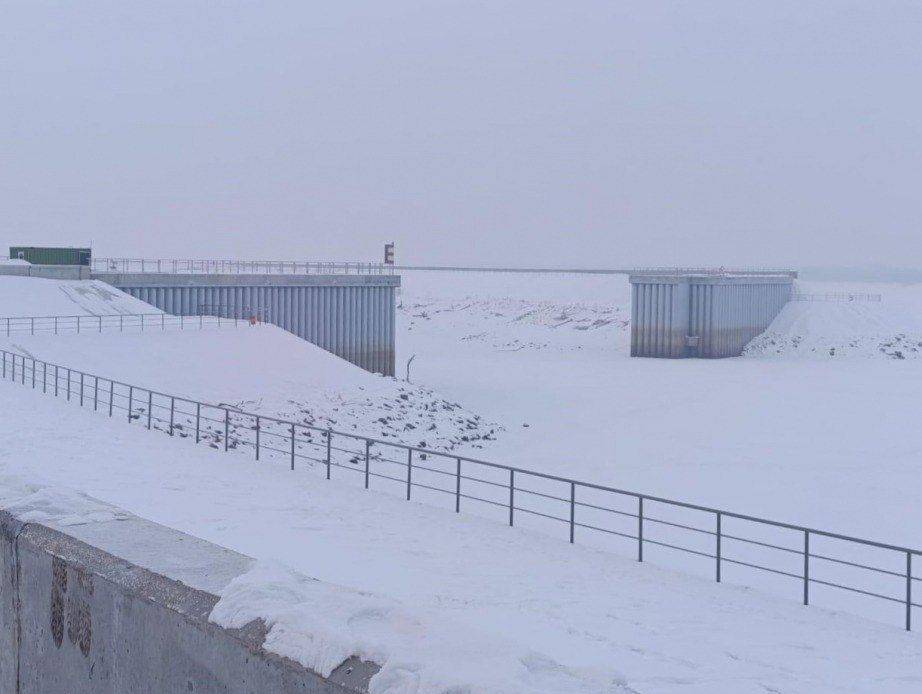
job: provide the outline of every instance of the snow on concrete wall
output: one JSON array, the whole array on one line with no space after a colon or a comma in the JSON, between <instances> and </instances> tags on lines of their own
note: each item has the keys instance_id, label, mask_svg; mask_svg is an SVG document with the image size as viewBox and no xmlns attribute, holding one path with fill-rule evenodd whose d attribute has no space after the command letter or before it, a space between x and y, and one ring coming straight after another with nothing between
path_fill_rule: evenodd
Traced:
<instances>
[{"instance_id":1,"label":"snow on concrete wall","mask_svg":"<svg viewBox=\"0 0 922 694\"><path fill-rule=\"evenodd\" d=\"M103 503L95 502L100 508L83 515L66 533L49 525L69 525L67 519L47 519L48 525L24 521L3 509L0 515L0 693L69 692L73 694L136 692L259 693L344 694L366 691L369 679L380 669L374 664L349 657L327 679L295 662L264 650L267 625L256 619L241 628L222 628L208 619L219 598L214 593L251 568L252 559L122 512L114 520L98 515ZM120 547L132 560L101 550L96 543ZM150 565L166 567L173 577L141 567ZM56 495L67 506L80 494ZM47 500L48 489L36 489L32 495Z\"/></svg>"}]
</instances>

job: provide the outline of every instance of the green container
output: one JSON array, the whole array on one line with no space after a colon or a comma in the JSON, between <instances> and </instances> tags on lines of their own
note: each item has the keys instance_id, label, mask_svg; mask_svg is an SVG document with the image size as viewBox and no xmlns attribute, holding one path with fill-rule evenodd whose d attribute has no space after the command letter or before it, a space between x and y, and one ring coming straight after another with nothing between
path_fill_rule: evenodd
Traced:
<instances>
[{"instance_id":1,"label":"green container","mask_svg":"<svg viewBox=\"0 0 922 694\"><path fill-rule=\"evenodd\" d=\"M89 266L91 259L91 249L87 248L43 247L10 247L10 259L22 259L32 264L41 265L76 265Z\"/></svg>"}]
</instances>

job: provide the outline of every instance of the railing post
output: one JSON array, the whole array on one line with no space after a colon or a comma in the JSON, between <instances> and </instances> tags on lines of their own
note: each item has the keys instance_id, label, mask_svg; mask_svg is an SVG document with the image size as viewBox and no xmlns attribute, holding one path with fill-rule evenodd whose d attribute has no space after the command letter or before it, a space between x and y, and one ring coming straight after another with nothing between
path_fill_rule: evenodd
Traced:
<instances>
[{"instance_id":1,"label":"railing post","mask_svg":"<svg viewBox=\"0 0 922 694\"><path fill-rule=\"evenodd\" d=\"M510 468L509 491L509 525L511 528L514 524L514 492L515 488L514 483L514 477L515 471Z\"/></svg>"},{"instance_id":2,"label":"railing post","mask_svg":"<svg viewBox=\"0 0 922 694\"><path fill-rule=\"evenodd\" d=\"M33 317L32 316L30 325L31 335L35 335L35 318Z\"/></svg>"},{"instance_id":3,"label":"railing post","mask_svg":"<svg viewBox=\"0 0 922 694\"><path fill-rule=\"evenodd\" d=\"M120 332L123 332L124 324L123 318L125 318L120 313L119 318L119 324Z\"/></svg>"},{"instance_id":4,"label":"railing post","mask_svg":"<svg viewBox=\"0 0 922 694\"><path fill-rule=\"evenodd\" d=\"M54 334L57 335L58 333L58 319L56 315L54 318Z\"/></svg>"},{"instance_id":5,"label":"railing post","mask_svg":"<svg viewBox=\"0 0 922 694\"><path fill-rule=\"evenodd\" d=\"M810 535L809 530L804 530L804 573L803 577L804 581L803 586L803 604L808 606L809 602L809 539Z\"/></svg>"},{"instance_id":6,"label":"railing post","mask_svg":"<svg viewBox=\"0 0 922 694\"><path fill-rule=\"evenodd\" d=\"M114 381L110 380L108 416L111 417L113 416L114 388Z\"/></svg>"},{"instance_id":7,"label":"railing post","mask_svg":"<svg viewBox=\"0 0 922 694\"><path fill-rule=\"evenodd\" d=\"M147 427L150 431L152 424L152 391L147 392L149 396L148 398Z\"/></svg>"},{"instance_id":8,"label":"railing post","mask_svg":"<svg viewBox=\"0 0 922 694\"><path fill-rule=\"evenodd\" d=\"M907 631L911 631L912 603L912 552L907 550L906 557L906 614L905 627Z\"/></svg>"},{"instance_id":9,"label":"railing post","mask_svg":"<svg viewBox=\"0 0 922 694\"><path fill-rule=\"evenodd\" d=\"M59 391L59 368L56 364L55 367L55 397L58 397Z\"/></svg>"},{"instance_id":10,"label":"railing post","mask_svg":"<svg viewBox=\"0 0 922 694\"><path fill-rule=\"evenodd\" d=\"M43 394L47 393L47 366L48 366L47 362L43 362L43 382L42 380L43 388Z\"/></svg>"},{"instance_id":11,"label":"railing post","mask_svg":"<svg viewBox=\"0 0 922 694\"><path fill-rule=\"evenodd\" d=\"M36 383L36 361L34 357L32 359L32 388L35 389Z\"/></svg>"},{"instance_id":12,"label":"railing post","mask_svg":"<svg viewBox=\"0 0 922 694\"><path fill-rule=\"evenodd\" d=\"M722 521L722 514L718 511L716 514L716 582L721 583L721 551L722 531L721 527Z\"/></svg>"},{"instance_id":13,"label":"railing post","mask_svg":"<svg viewBox=\"0 0 922 694\"><path fill-rule=\"evenodd\" d=\"M455 508L456 513L460 513L461 487L461 459L460 457L456 459L457 463L456 477Z\"/></svg>"},{"instance_id":14,"label":"railing post","mask_svg":"<svg viewBox=\"0 0 922 694\"><path fill-rule=\"evenodd\" d=\"M71 391L72 371L69 367L67 370L67 394L66 398L69 403L71 396Z\"/></svg>"},{"instance_id":15,"label":"railing post","mask_svg":"<svg viewBox=\"0 0 922 694\"><path fill-rule=\"evenodd\" d=\"M364 483L365 489L369 489L370 467L370 452L371 442L367 440L365 442L365 468Z\"/></svg>"},{"instance_id":16,"label":"railing post","mask_svg":"<svg viewBox=\"0 0 922 694\"><path fill-rule=\"evenodd\" d=\"M329 427L326 433L327 435L326 466L326 478L329 480L331 477L331 448L332 432Z\"/></svg>"},{"instance_id":17,"label":"railing post","mask_svg":"<svg viewBox=\"0 0 922 694\"><path fill-rule=\"evenodd\" d=\"M77 331L75 331L79 334L80 332L81 322L81 317L79 314L77 317Z\"/></svg>"},{"instance_id":18,"label":"railing post","mask_svg":"<svg viewBox=\"0 0 922 694\"><path fill-rule=\"evenodd\" d=\"M97 318L99 318L99 333L102 333L102 317L101 315Z\"/></svg>"},{"instance_id":19,"label":"railing post","mask_svg":"<svg viewBox=\"0 0 922 694\"><path fill-rule=\"evenodd\" d=\"M128 423L132 422L131 421L132 408L133 398L133 386L129 386L129 391L128 406L127 411Z\"/></svg>"},{"instance_id":20,"label":"railing post","mask_svg":"<svg viewBox=\"0 0 922 694\"><path fill-rule=\"evenodd\" d=\"M642 563L643 559L643 497L639 495L638 500L638 556L637 561Z\"/></svg>"},{"instance_id":21,"label":"railing post","mask_svg":"<svg viewBox=\"0 0 922 694\"><path fill-rule=\"evenodd\" d=\"M255 418L255 437L256 441L255 450L255 457L258 462L260 458L260 417L257 415Z\"/></svg>"},{"instance_id":22,"label":"railing post","mask_svg":"<svg viewBox=\"0 0 922 694\"><path fill-rule=\"evenodd\" d=\"M224 444L224 450L227 451L229 444L229 410L225 408L225 421Z\"/></svg>"},{"instance_id":23,"label":"railing post","mask_svg":"<svg viewBox=\"0 0 922 694\"><path fill-rule=\"evenodd\" d=\"M174 435L174 424L175 402L175 397L171 397L170 414L169 431L169 435L172 436Z\"/></svg>"},{"instance_id":24,"label":"railing post","mask_svg":"<svg viewBox=\"0 0 922 694\"><path fill-rule=\"evenodd\" d=\"M412 473L412 449L408 449L407 468L408 466L407 478L407 482L406 497L408 501L411 499Z\"/></svg>"},{"instance_id":25,"label":"railing post","mask_svg":"<svg viewBox=\"0 0 922 694\"><path fill-rule=\"evenodd\" d=\"M570 484L570 519L569 523L570 527L569 534L569 540L572 545L575 541L575 491L576 487L575 482L571 481Z\"/></svg>"},{"instance_id":26,"label":"railing post","mask_svg":"<svg viewBox=\"0 0 922 694\"><path fill-rule=\"evenodd\" d=\"M200 442L200 426L201 406L201 402L196 402L196 421L195 440L196 444Z\"/></svg>"},{"instance_id":27,"label":"railing post","mask_svg":"<svg viewBox=\"0 0 922 694\"><path fill-rule=\"evenodd\" d=\"M293 471L295 468L295 426L293 422L290 427L291 441L291 470Z\"/></svg>"},{"instance_id":28,"label":"railing post","mask_svg":"<svg viewBox=\"0 0 922 694\"><path fill-rule=\"evenodd\" d=\"M94 411L98 411L98 385L99 377L94 375Z\"/></svg>"},{"instance_id":29,"label":"railing post","mask_svg":"<svg viewBox=\"0 0 922 694\"><path fill-rule=\"evenodd\" d=\"M80 392L79 403L80 407L83 407L84 401L84 374L82 371L80 374Z\"/></svg>"}]
</instances>

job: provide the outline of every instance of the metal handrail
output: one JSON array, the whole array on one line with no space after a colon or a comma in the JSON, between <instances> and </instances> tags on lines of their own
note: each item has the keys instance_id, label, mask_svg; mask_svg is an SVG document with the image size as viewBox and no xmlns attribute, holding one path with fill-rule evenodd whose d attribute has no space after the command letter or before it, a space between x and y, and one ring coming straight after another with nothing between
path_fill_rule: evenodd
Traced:
<instances>
[{"instance_id":1,"label":"metal handrail","mask_svg":"<svg viewBox=\"0 0 922 694\"><path fill-rule=\"evenodd\" d=\"M233 325L246 324L252 319L265 323L265 311L258 311L251 316L239 315L229 316L196 314L196 315L174 315L163 313L146 313L95 315L23 316L0 317L0 336L10 337L14 334L33 334L44 333L53 334L90 332L95 333L123 331L134 328L165 330L169 327L177 327L181 330L216 326L220 327Z\"/></svg>"},{"instance_id":2,"label":"metal handrail","mask_svg":"<svg viewBox=\"0 0 922 694\"><path fill-rule=\"evenodd\" d=\"M358 275L393 274L393 266L380 263L361 261L257 260L209 259L147 258L95 258L91 260L91 271L98 274L159 273L176 274L354 274Z\"/></svg>"},{"instance_id":3,"label":"metal handrail","mask_svg":"<svg viewBox=\"0 0 922 694\"><path fill-rule=\"evenodd\" d=\"M847 292L825 293L814 293L794 292L791 296L791 301L816 302L829 302L846 303L859 302L880 303L882 300L882 295L878 293L859 293Z\"/></svg>"},{"instance_id":4,"label":"metal handrail","mask_svg":"<svg viewBox=\"0 0 922 694\"><path fill-rule=\"evenodd\" d=\"M516 267L414 265L392 265L378 262L358 261L256 260L153 258L94 258L90 261L92 271L99 274L121 273L218 274L392 274L396 271L482 272L495 273L552 274L599 274L603 275L626 274L648 274L683 275L687 274L745 276L797 276L797 271L789 268L672 266L627 266L611 268Z\"/></svg>"},{"instance_id":5,"label":"metal handrail","mask_svg":"<svg viewBox=\"0 0 922 694\"><path fill-rule=\"evenodd\" d=\"M605 268L529 267L469 266L394 265L397 271L483 272L492 273L606 275L700 275L731 276L785 276L794 278L798 277L798 271L790 268L721 267L683 266L629 266Z\"/></svg>"},{"instance_id":6,"label":"metal handrail","mask_svg":"<svg viewBox=\"0 0 922 694\"><path fill-rule=\"evenodd\" d=\"M364 485L367 489L372 478L404 483L408 501L414 488L436 491L455 497L455 512L460 512L462 498L508 509L508 525L514 525L516 511L568 524L570 542L574 544L577 527L637 541L637 561L643 561L645 545L663 547L715 560L716 580L721 583L723 564L743 566L802 581L804 605L810 604L809 586L822 585L905 605L905 629L911 630L912 609L922 606L912 599L912 585L922 580L913 574L913 557L922 555L922 550L659 496L574 479L387 440L379 439L244 411L222 404L211 404L99 376L2 349L2 377L26 386L27 380L37 389L40 372L42 392L49 392L48 375L53 370L53 395L61 393L61 373L65 374L67 400L78 397L83 406L88 383L92 383L92 403L95 411L102 403L111 417L114 410L127 412L129 422L146 418L147 428L154 428L155 422L168 427L169 433L191 436L193 420L195 441L208 440L228 448L253 447L257 461L266 452L289 459L293 471L297 460L325 463L327 480L333 467L364 473ZM905 596L884 595L864 587L835 582L810 575L811 559L905 580ZM906 571L901 572L810 550L810 538L824 538L895 553L905 558ZM724 541L738 542L753 548L777 551L803 558L802 574L726 555ZM800 533L803 541L801 550L722 530L727 518ZM645 523L714 538L714 553L644 535ZM644 513L644 504L657 504L709 514L715 519L714 529L701 528ZM446 472L413 462L415 454L417 461L424 456L453 463L454 489L448 489L418 480L421 470L442 474ZM634 534L611 527L607 528L575 518L577 509L588 509L638 521ZM634 512L577 499L577 490L592 490L635 501L637 505ZM520 505L522 495L569 505L569 519ZM568 498L516 485L516 476L562 483L569 492ZM485 499L461 488L463 482L508 490L508 500ZM408 472L405 480L372 470L371 463L379 460L403 466ZM462 465L503 471L506 483L462 473ZM375 448L404 451L407 461L393 460L371 450ZM359 443L356 450L332 445L333 438ZM304 454L305 447L321 448L324 459ZM278 447L265 445L260 434L282 440ZM153 414L156 409L169 413L169 420ZM343 454L348 464L335 460L334 452ZM271 431L271 425L282 427L281 431ZM310 433L320 433L316 441Z\"/></svg>"}]
</instances>

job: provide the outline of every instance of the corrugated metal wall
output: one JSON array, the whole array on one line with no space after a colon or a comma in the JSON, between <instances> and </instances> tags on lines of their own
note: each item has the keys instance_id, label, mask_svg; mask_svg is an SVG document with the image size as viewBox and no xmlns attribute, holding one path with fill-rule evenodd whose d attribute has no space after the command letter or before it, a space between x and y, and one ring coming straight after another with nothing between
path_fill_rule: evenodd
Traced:
<instances>
[{"instance_id":1,"label":"corrugated metal wall","mask_svg":"<svg viewBox=\"0 0 922 694\"><path fill-rule=\"evenodd\" d=\"M747 343L766 329L784 306L790 300L792 283L765 283L753 282L742 284L691 284L690 321L689 335L697 336L700 340L696 351L692 350L692 356L715 358L739 356Z\"/></svg>"},{"instance_id":2,"label":"corrugated metal wall","mask_svg":"<svg viewBox=\"0 0 922 694\"><path fill-rule=\"evenodd\" d=\"M632 336L631 355L672 358L684 357L685 341L688 324L688 285L680 283L644 282L646 283L632 283Z\"/></svg>"},{"instance_id":3,"label":"corrugated metal wall","mask_svg":"<svg viewBox=\"0 0 922 694\"><path fill-rule=\"evenodd\" d=\"M672 276L631 276L632 292L632 356L677 358L684 357L716 358L738 356L749 341L765 330L792 296L793 280L788 277L742 277Z\"/></svg>"},{"instance_id":4,"label":"corrugated metal wall","mask_svg":"<svg viewBox=\"0 0 922 694\"><path fill-rule=\"evenodd\" d=\"M369 371L393 376L395 372L395 286L331 286L313 284L305 286L122 286L118 288L168 313L176 315L197 315L205 309L210 315L219 314L225 317L243 317L256 310L269 321Z\"/></svg>"}]
</instances>

